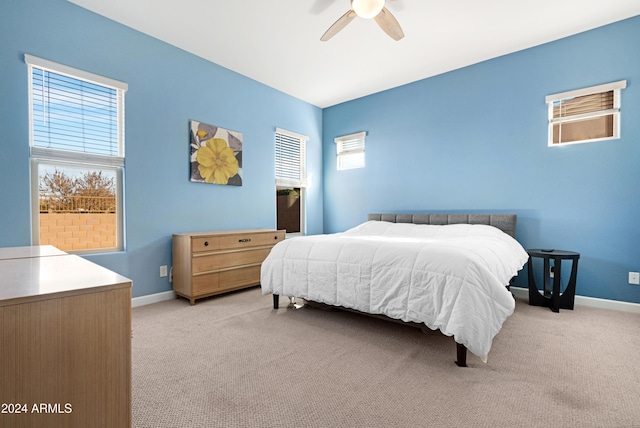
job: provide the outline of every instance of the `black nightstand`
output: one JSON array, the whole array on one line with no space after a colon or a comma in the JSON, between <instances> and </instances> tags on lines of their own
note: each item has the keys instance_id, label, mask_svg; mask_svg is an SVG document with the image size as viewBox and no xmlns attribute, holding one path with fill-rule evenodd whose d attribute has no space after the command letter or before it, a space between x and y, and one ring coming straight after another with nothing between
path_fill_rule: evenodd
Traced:
<instances>
[{"instance_id":1,"label":"black nightstand","mask_svg":"<svg viewBox=\"0 0 640 428\"><path fill-rule=\"evenodd\" d=\"M560 250L531 249L526 251L529 255L528 270L529 304L539 306L547 306L554 312L559 312L559 308L566 309L574 309L574 303L578 262L580 254L576 252ZM544 267L543 276L543 295L537 288L533 274L532 257L539 258L543 258ZM564 293L560 294L561 265L561 261L566 259L572 260L572 264L570 278ZM553 288L550 287L550 279L549 260L554 259L554 271Z\"/></svg>"}]
</instances>

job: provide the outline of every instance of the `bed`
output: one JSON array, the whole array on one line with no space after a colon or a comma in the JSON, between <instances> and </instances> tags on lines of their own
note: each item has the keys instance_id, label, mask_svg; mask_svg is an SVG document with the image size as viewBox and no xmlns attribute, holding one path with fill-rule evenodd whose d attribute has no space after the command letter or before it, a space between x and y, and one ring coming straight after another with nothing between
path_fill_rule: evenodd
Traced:
<instances>
[{"instance_id":1,"label":"bed","mask_svg":"<svg viewBox=\"0 0 640 428\"><path fill-rule=\"evenodd\" d=\"M369 214L367 221L342 233L298 237L285 240L274 246L261 268L262 294L273 294L274 309L278 309L279 295L287 296L427 327L453 337L457 345L456 364L466 367L467 349L486 362L493 339L515 308L514 298L507 289L512 279L528 260L527 253L515 239L516 214Z\"/></svg>"}]
</instances>

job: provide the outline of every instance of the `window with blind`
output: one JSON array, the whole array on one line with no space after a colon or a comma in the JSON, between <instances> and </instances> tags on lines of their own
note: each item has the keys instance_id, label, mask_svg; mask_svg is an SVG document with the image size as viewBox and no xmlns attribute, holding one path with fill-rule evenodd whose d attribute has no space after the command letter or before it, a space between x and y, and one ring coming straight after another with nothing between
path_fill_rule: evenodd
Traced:
<instances>
[{"instance_id":1,"label":"window with blind","mask_svg":"<svg viewBox=\"0 0 640 428\"><path fill-rule=\"evenodd\" d=\"M552 95L545 97L548 105L549 129L548 142L549 146L598 141L619 138L620 134L620 90L626 87L626 80Z\"/></svg>"},{"instance_id":2,"label":"window with blind","mask_svg":"<svg viewBox=\"0 0 640 428\"><path fill-rule=\"evenodd\" d=\"M277 128L275 135L275 155L276 189L277 225L278 230L286 230L287 235L304 233L304 221L305 195L307 182L306 177L306 144L309 138L303 135Z\"/></svg>"},{"instance_id":3,"label":"window with blind","mask_svg":"<svg viewBox=\"0 0 640 428\"><path fill-rule=\"evenodd\" d=\"M25 55L29 76L30 132L30 151L32 166L33 245L52 245L69 252L117 251L124 248L122 195L124 159L124 94L128 87L124 83L29 55Z\"/></svg>"},{"instance_id":4,"label":"window with blind","mask_svg":"<svg viewBox=\"0 0 640 428\"><path fill-rule=\"evenodd\" d=\"M361 132L340 137L335 138L337 157L337 170L343 170L361 168L365 167L365 140L366 132Z\"/></svg>"}]
</instances>

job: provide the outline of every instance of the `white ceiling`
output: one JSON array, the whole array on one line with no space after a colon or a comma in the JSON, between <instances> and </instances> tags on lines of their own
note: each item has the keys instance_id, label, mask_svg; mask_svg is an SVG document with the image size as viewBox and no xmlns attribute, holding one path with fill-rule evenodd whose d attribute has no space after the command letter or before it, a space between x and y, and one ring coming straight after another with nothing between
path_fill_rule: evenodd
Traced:
<instances>
[{"instance_id":1,"label":"white ceiling","mask_svg":"<svg viewBox=\"0 0 640 428\"><path fill-rule=\"evenodd\" d=\"M319 40L327 28L350 8L350 0L68 0L71 2L312 104L323 108L571 35L640 14L640 0L387 0L387 6L402 26L406 38L396 42L385 34L374 21L357 18L327 43Z\"/></svg>"}]
</instances>

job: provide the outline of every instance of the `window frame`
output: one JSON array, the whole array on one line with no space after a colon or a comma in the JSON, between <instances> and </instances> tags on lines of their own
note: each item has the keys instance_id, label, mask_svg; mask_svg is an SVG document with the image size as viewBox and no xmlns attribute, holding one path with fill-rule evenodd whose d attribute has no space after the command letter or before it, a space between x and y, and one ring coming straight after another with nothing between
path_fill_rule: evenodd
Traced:
<instances>
[{"instance_id":1,"label":"window frame","mask_svg":"<svg viewBox=\"0 0 640 428\"><path fill-rule=\"evenodd\" d=\"M341 171L346 170L364 168L366 164L365 155L365 139L368 132L364 131L334 138L334 142L336 145L336 160L337 170ZM357 156L356 160L349 163L345 162L346 158L351 156Z\"/></svg>"},{"instance_id":2,"label":"window frame","mask_svg":"<svg viewBox=\"0 0 640 428\"><path fill-rule=\"evenodd\" d=\"M116 214L116 247L107 247L84 249L64 250L69 253L78 254L103 253L123 251L125 247L124 212L124 167L125 163L124 152L125 148L124 139L124 96L129 87L126 83L27 54L24 57L28 72L29 134L30 160L32 240L33 245L40 245L40 238L39 170L42 165L64 168L74 168L87 171L94 170L106 170L115 172ZM39 146L35 145L34 124L34 107L33 80L34 68L66 77L111 89L116 91L117 155L112 156L94 153Z\"/></svg>"},{"instance_id":3,"label":"window frame","mask_svg":"<svg viewBox=\"0 0 640 428\"><path fill-rule=\"evenodd\" d=\"M287 189L300 189L300 232L286 233L288 237L306 235L306 195L307 185L306 148L309 138L308 136L290 131L280 128L276 128L274 136L275 166L275 185L274 194L277 194L278 189L286 188ZM297 141L298 149L297 153L299 158L297 165L297 174L292 174L292 167L295 171L295 166L291 164L287 166L279 164L282 152L279 146L283 139L287 140L293 145ZM276 203L276 224L278 213ZM279 171L284 173L279 175ZM297 175L297 178L292 176Z\"/></svg>"},{"instance_id":4,"label":"window frame","mask_svg":"<svg viewBox=\"0 0 640 428\"><path fill-rule=\"evenodd\" d=\"M548 107L548 146L551 147L586 143L616 139L620 139L621 103L621 90L626 88L627 80L623 80L605 84L549 95L545 97L545 101ZM612 136L562 142L561 138L557 143L554 143L554 126L574 122L608 116L612 116ZM570 115L558 118L554 117L554 104L579 97L598 94L603 94L608 92L613 92L613 107L609 109L605 109L579 114Z\"/></svg>"}]
</instances>

